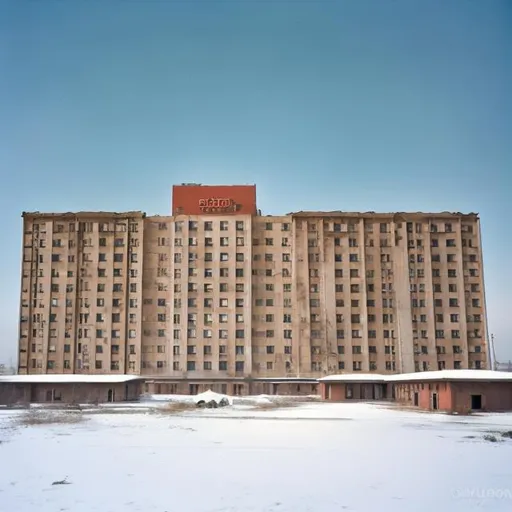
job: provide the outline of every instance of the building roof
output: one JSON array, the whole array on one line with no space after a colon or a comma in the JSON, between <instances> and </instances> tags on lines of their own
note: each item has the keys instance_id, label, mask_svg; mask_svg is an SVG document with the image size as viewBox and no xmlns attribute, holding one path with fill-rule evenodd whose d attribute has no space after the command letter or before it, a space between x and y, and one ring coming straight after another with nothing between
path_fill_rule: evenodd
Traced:
<instances>
[{"instance_id":1,"label":"building roof","mask_svg":"<svg viewBox=\"0 0 512 512\"><path fill-rule=\"evenodd\" d=\"M318 380L321 382L364 382L383 383L388 382L437 381L441 380L446 381L454 381L458 380L471 381L512 381L512 372L508 372L488 370L451 370L429 371L401 374L395 374L385 375L379 374L349 373L330 375Z\"/></svg>"},{"instance_id":2,"label":"building roof","mask_svg":"<svg viewBox=\"0 0 512 512\"><path fill-rule=\"evenodd\" d=\"M318 379L321 382L373 382L377 383L386 381L386 376L381 374L352 373L345 373L343 374L339 374L331 375Z\"/></svg>"},{"instance_id":3,"label":"building roof","mask_svg":"<svg viewBox=\"0 0 512 512\"><path fill-rule=\"evenodd\" d=\"M276 378L268 377L255 377L250 380L257 382L280 383L315 383L319 380L313 377L309 378L305 377L274 377Z\"/></svg>"},{"instance_id":4,"label":"building roof","mask_svg":"<svg viewBox=\"0 0 512 512\"><path fill-rule=\"evenodd\" d=\"M492 370L474 370L463 369L459 370L447 370L420 372L415 373L387 375L385 380L389 382L414 381L434 381L438 380L451 381L455 380L476 381L512 381L512 373Z\"/></svg>"},{"instance_id":5,"label":"building roof","mask_svg":"<svg viewBox=\"0 0 512 512\"><path fill-rule=\"evenodd\" d=\"M98 374L94 375L68 374L34 374L32 375L10 375L0 376L0 383L16 383L20 384L25 383L33 384L40 383L47 384L67 383L71 384L76 383L89 383L93 384L100 383L122 383L138 379L141 377L134 375L115 375L111 374L105 375Z\"/></svg>"},{"instance_id":6,"label":"building roof","mask_svg":"<svg viewBox=\"0 0 512 512\"><path fill-rule=\"evenodd\" d=\"M479 214L473 212L467 213L442 211L444 212L377 212L373 211L361 212L333 211L297 211L286 214L295 217L304 217L308 218L315 217L322 217L369 218L369 219L373 218L377 219L384 218L395 218L399 221L401 217L410 218L416 218L455 219L459 218L466 219L475 220L479 218Z\"/></svg>"},{"instance_id":7,"label":"building roof","mask_svg":"<svg viewBox=\"0 0 512 512\"><path fill-rule=\"evenodd\" d=\"M89 211L67 212L41 212L37 211L33 212L24 212L21 213L23 218L39 219L50 218L65 219L63 218L72 219L105 218L116 218L121 220L127 218L143 218L146 216L145 212L139 211L116 212L102 211Z\"/></svg>"}]
</instances>

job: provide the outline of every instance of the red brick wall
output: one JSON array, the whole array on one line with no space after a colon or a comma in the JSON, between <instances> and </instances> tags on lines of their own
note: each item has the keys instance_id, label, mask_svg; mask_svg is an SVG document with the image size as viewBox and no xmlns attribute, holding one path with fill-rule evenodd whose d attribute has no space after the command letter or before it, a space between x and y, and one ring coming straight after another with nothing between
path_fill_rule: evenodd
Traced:
<instances>
[{"instance_id":1,"label":"red brick wall","mask_svg":"<svg viewBox=\"0 0 512 512\"><path fill-rule=\"evenodd\" d=\"M395 394L397 402L409 405L414 405L414 393L418 392L419 408L428 410L432 410L432 393L438 393L438 411L465 413L471 412L471 395L482 395L482 410L493 411L512 411L512 382L484 382L480 381L468 382L459 381L451 382L442 382L412 383L401 383L395 384Z\"/></svg>"},{"instance_id":2,"label":"red brick wall","mask_svg":"<svg viewBox=\"0 0 512 512\"><path fill-rule=\"evenodd\" d=\"M396 401L408 405L414 405L414 394L418 392L418 407L422 409L432 410L432 396L436 392L438 403L438 410L443 411L450 411L452 407L451 394L450 386L445 382L429 382L427 383L401 383L395 384L395 393Z\"/></svg>"},{"instance_id":3,"label":"red brick wall","mask_svg":"<svg viewBox=\"0 0 512 512\"><path fill-rule=\"evenodd\" d=\"M471 395L482 395L482 409L489 411L512 411L512 382L452 382L451 386L454 410L461 413L468 413L471 409Z\"/></svg>"},{"instance_id":4,"label":"red brick wall","mask_svg":"<svg viewBox=\"0 0 512 512\"><path fill-rule=\"evenodd\" d=\"M223 186L177 185L173 186L172 199L172 215L193 215L216 214L228 215L243 214L255 215L257 213L256 198L256 185L227 185ZM229 203L228 211L218 211L218 209L223 210L222 205L226 206ZM228 200L219 202L214 200Z\"/></svg>"},{"instance_id":5,"label":"red brick wall","mask_svg":"<svg viewBox=\"0 0 512 512\"><path fill-rule=\"evenodd\" d=\"M327 394L326 398L333 401L341 401L346 399L346 385L343 383L333 383L327 385Z\"/></svg>"}]
</instances>

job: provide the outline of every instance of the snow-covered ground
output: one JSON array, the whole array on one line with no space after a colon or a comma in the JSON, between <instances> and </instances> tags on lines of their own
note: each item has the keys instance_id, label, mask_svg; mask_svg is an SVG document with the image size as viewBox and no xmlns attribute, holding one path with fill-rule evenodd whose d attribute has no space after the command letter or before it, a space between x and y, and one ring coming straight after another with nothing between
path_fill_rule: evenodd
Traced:
<instances>
[{"instance_id":1,"label":"snow-covered ground","mask_svg":"<svg viewBox=\"0 0 512 512\"><path fill-rule=\"evenodd\" d=\"M167 411L164 403L146 402L134 406L94 408L72 413L85 420L75 423L22 425L27 411L0 411L0 512L19 512L320 512L355 511L364 512L430 512L511 511L512 507L512 439L501 438L501 432L512 430L512 415L447 416L393 409L383 405L358 403L350 404L311 403L293 407L265 408L268 398L261 398L222 409ZM498 442L488 442L483 436L495 431ZM69 485L51 485L65 479Z\"/></svg>"}]
</instances>

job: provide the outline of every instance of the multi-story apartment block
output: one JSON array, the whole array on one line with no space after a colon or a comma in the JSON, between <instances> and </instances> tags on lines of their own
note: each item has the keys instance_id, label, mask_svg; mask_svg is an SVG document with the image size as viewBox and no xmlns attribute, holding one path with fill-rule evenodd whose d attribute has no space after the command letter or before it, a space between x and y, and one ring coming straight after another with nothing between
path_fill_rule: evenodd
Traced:
<instances>
[{"instance_id":1,"label":"multi-story apartment block","mask_svg":"<svg viewBox=\"0 0 512 512\"><path fill-rule=\"evenodd\" d=\"M219 186L182 185L174 187L172 216L147 217L141 212L111 213L23 214L24 230L19 353L19 373L131 373L145 376L166 392L197 391L204 382L235 393L247 393L248 383L265 382L272 386L284 381L307 384L307 380L338 372L408 372L450 368L489 368L489 359L479 215L454 213L392 213L302 212L279 216L264 216L257 210L255 186Z\"/></svg>"},{"instance_id":2,"label":"multi-story apartment block","mask_svg":"<svg viewBox=\"0 0 512 512\"><path fill-rule=\"evenodd\" d=\"M120 213L95 213L51 214L23 213L24 223L19 352L19 373L72 373L76 372L97 373L117 372L122 373L138 372L140 365L142 319L139 313L142 300L142 259L144 224L144 215L139 212Z\"/></svg>"}]
</instances>

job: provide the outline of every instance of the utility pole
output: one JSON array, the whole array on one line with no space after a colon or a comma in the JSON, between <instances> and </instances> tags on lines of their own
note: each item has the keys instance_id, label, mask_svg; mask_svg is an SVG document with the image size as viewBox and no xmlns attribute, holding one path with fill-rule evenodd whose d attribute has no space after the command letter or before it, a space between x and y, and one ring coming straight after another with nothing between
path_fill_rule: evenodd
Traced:
<instances>
[{"instance_id":1,"label":"utility pole","mask_svg":"<svg viewBox=\"0 0 512 512\"><path fill-rule=\"evenodd\" d=\"M494 342L494 334L491 334L490 338L491 344L491 356L492 354L491 368L492 370L497 371L498 369L498 363L496 359L495 347Z\"/></svg>"}]
</instances>

